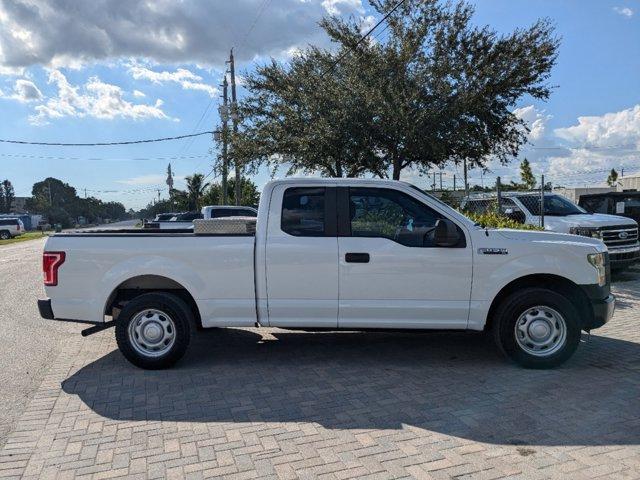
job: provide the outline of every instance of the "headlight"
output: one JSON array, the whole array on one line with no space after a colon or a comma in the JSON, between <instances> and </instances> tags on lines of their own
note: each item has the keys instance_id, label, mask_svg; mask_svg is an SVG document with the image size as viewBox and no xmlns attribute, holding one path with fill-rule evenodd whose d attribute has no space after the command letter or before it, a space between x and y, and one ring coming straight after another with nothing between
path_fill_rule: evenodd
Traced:
<instances>
[{"instance_id":1,"label":"headlight","mask_svg":"<svg viewBox=\"0 0 640 480\"><path fill-rule=\"evenodd\" d=\"M580 236L600 238L601 237L600 233L597 228L587 227L570 227L570 233L576 235L580 235Z\"/></svg>"},{"instance_id":2,"label":"headlight","mask_svg":"<svg viewBox=\"0 0 640 480\"><path fill-rule=\"evenodd\" d=\"M587 257L590 264L596 269L598 277L598 285L603 287L606 283L606 270L605 253L594 253L592 254L588 254Z\"/></svg>"}]
</instances>

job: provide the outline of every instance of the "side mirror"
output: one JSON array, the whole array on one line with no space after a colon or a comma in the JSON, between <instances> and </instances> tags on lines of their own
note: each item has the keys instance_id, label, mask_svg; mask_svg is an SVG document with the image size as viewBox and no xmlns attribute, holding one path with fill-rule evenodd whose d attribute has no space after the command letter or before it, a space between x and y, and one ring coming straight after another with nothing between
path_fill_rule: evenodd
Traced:
<instances>
[{"instance_id":1,"label":"side mirror","mask_svg":"<svg viewBox=\"0 0 640 480\"><path fill-rule=\"evenodd\" d=\"M460 235L457 227L454 223L447 219L440 219L435 223L434 238L434 244L438 247L454 247L460 242Z\"/></svg>"},{"instance_id":2,"label":"side mirror","mask_svg":"<svg viewBox=\"0 0 640 480\"><path fill-rule=\"evenodd\" d=\"M512 215L514 212L513 208L507 208L504 210L504 214L508 216L508 215Z\"/></svg>"}]
</instances>

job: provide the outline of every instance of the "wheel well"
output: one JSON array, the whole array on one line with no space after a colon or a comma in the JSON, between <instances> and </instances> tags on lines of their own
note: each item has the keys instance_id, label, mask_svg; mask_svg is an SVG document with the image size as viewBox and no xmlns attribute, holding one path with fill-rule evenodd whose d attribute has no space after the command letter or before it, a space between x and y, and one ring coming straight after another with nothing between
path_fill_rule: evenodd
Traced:
<instances>
[{"instance_id":1,"label":"wheel well","mask_svg":"<svg viewBox=\"0 0 640 480\"><path fill-rule=\"evenodd\" d=\"M552 290L562 294L568 298L578 310L581 318L588 321L590 316L594 315L589 306L589 299L579 286L570 280L561 276L549 274L535 274L522 277L514 280L501 289L494 299L489 310L485 326L485 330L490 330L493 324L495 311L504 299L512 293L523 288L540 287Z\"/></svg>"},{"instance_id":2,"label":"wheel well","mask_svg":"<svg viewBox=\"0 0 640 480\"><path fill-rule=\"evenodd\" d=\"M127 280L118 285L111 294L106 304L104 314L112 316L114 321L126 303L143 294L154 292L163 292L170 293L182 299L189 306L193 313L198 326L202 325L200 313L194 298L184 286L177 282L169 278L156 275L141 275Z\"/></svg>"}]
</instances>

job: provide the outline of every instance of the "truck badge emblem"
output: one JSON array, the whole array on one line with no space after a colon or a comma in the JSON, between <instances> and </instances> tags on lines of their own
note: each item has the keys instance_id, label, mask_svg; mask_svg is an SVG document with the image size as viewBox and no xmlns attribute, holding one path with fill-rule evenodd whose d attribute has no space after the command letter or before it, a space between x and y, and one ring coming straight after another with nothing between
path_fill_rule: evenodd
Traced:
<instances>
[{"instance_id":1,"label":"truck badge emblem","mask_svg":"<svg viewBox=\"0 0 640 480\"><path fill-rule=\"evenodd\" d=\"M505 248L479 248L477 252L481 254L492 255L504 255L508 254L508 250Z\"/></svg>"}]
</instances>

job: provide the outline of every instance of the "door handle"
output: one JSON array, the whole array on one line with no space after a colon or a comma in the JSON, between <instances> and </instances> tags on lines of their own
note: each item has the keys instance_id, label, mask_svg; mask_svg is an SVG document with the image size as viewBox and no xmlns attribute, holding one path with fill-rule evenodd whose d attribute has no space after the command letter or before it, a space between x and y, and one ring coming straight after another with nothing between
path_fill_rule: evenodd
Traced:
<instances>
[{"instance_id":1,"label":"door handle","mask_svg":"<svg viewBox=\"0 0 640 480\"><path fill-rule=\"evenodd\" d=\"M346 253L345 256L345 261L348 263L369 263L370 259L370 257L369 253Z\"/></svg>"}]
</instances>

